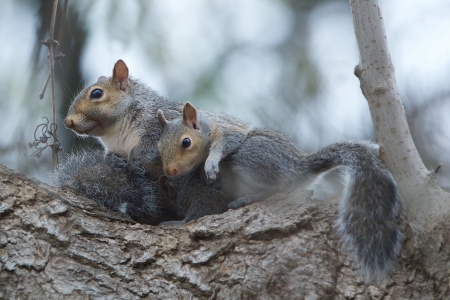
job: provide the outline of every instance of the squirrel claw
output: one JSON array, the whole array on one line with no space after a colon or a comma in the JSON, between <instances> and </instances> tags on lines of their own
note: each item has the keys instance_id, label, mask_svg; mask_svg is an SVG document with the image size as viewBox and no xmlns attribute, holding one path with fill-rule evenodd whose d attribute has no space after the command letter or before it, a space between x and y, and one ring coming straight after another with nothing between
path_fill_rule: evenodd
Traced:
<instances>
[{"instance_id":1,"label":"squirrel claw","mask_svg":"<svg viewBox=\"0 0 450 300\"><path fill-rule=\"evenodd\" d=\"M207 179L207 183L211 183L215 181L216 179L216 174L213 172L209 172L205 170L206 175Z\"/></svg>"},{"instance_id":2,"label":"squirrel claw","mask_svg":"<svg viewBox=\"0 0 450 300\"><path fill-rule=\"evenodd\" d=\"M208 183L211 183L215 181L217 177L216 175L218 174L219 170L219 165L218 167L219 160L209 159L207 159L204 166L206 177Z\"/></svg>"}]
</instances>

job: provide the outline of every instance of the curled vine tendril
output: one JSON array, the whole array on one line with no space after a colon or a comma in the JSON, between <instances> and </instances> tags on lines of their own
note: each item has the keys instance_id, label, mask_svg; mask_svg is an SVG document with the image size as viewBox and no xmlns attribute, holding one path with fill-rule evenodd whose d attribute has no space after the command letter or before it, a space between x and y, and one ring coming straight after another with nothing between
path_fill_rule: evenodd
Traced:
<instances>
[{"instance_id":1,"label":"curled vine tendril","mask_svg":"<svg viewBox=\"0 0 450 300\"><path fill-rule=\"evenodd\" d=\"M47 147L54 148L56 152L63 151L63 149L60 145L59 141L56 137L57 124L53 123L49 124L49 119L45 117L42 119L46 119L46 123L39 124L36 128L34 134L34 141L27 144L31 148L37 149L30 155L39 158L42 154L42 153ZM51 144L49 144L49 139L53 137L54 142ZM42 136L37 137L40 131Z\"/></svg>"}]
</instances>

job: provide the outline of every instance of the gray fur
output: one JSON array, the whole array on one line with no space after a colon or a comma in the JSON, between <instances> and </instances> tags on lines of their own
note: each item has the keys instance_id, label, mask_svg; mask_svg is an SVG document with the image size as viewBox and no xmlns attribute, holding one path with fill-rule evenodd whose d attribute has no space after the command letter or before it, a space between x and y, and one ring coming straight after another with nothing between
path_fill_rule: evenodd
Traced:
<instances>
[{"instance_id":1,"label":"gray fur","mask_svg":"<svg viewBox=\"0 0 450 300\"><path fill-rule=\"evenodd\" d=\"M386 276L389 270L393 268L400 255L403 237L398 224L400 215L403 210L403 204L392 175L378 157L378 149L376 144L353 141L333 144L316 153L311 154L307 156L311 171L316 172L335 166L343 166L345 170L347 183L344 192L343 198L339 206L339 217L336 225L345 245L361 265L362 271L367 282L374 281L378 282Z\"/></svg>"},{"instance_id":2,"label":"gray fur","mask_svg":"<svg viewBox=\"0 0 450 300\"><path fill-rule=\"evenodd\" d=\"M198 118L200 131L204 140L210 142L206 145L208 150L204 164L205 175L208 182L216 181L216 177L219 172L219 164L221 160L237 150L245 140L250 129L250 125L236 118L223 114L217 114L204 111L198 111ZM220 122L216 122L216 120L220 120ZM216 124L221 126L215 126Z\"/></svg>"},{"instance_id":3,"label":"gray fur","mask_svg":"<svg viewBox=\"0 0 450 300\"><path fill-rule=\"evenodd\" d=\"M166 208L171 207L171 209L183 221L171 222L165 222L165 224L175 224L186 223L192 220L195 220L205 215L218 214L222 213L228 210L228 204L234 200L231 196L221 191L205 185L202 180L201 173L196 169L194 169L190 172L180 176L170 177L170 190L162 187L160 192L162 197L161 201Z\"/></svg>"},{"instance_id":4,"label":"gray fur","mask_svg":"<svg viewBox=\"0 0 450 300\"><path fill-rule=\"evenodd\" d=\"M136 167L131 170L127 165L126 161L114 155L109 155L105 156L103 151L99 150L89 151L81 151L69 155L60 161L54 173L51 174L51 180L54 185L61 187L71 187L80 194L113 211L118 211L129 214L134 219L146 223L154 224L159 222L161 215L161 211L159 203L159 194L156 182L147 178L143 168Z\"/></svg>"},{"instance_id":5,"label":"gray fur","mask_svg":"<svg viewBox=\"0 0 450 300\"><path fill-rule=\"evenodd\" d=\"M167 118L171 120L181 115L182 103L172 102L160 96L152 89L138 81L130 78L131 93L129 101L123 101L127 104L123 111L125 113L117 118L130 118L132 121L132 126L138 130L141 140L137 147L133 149L128 158L136 164L143 165L153 178L156 178L163 173L161 162L157 146L161 133L159 122L155 117L158 109L164 109Z\"/></svg>"}]
</instances>

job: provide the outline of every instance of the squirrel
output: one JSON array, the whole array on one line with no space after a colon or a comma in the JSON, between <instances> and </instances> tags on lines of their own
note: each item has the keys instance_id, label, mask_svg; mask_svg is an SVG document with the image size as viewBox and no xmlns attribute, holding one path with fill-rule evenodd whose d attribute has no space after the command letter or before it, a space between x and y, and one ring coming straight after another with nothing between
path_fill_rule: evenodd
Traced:
<instances>
[{"instance_id":1,"label":"squirrel","mask_svg":"<svg viewBox=\"0 0 450 300\"><path fill-rule=\"evenodd\" d=\"M158 182L147 177L143 168L136 167L131 170L128 168L126 160L114 155L109 155L105 156L103 150L93 150L89 151L83 150L68 155L59 162L54 172L50 175L51 183L56 186L73 188L76 192L113 211L119 212L127 214L134 220L138 222L154 225L158 224L163 221L175 219L176 215L170 213L170 209L161 202L161 197L159 193Z\"/></svg>"},{"instance_id":2,"label":"squirrel","mask_svg":"<svg viewBox=\"0 0 450 300\"><path fill-rule=\"evenodd\" d=\"M214 171L217 176L217 184L222 191L232 196L235 200L228 205L231 209L262 200L279 191L286 192L308 184L321 174L337 167L344 167L347 181L342 201L340 202L337 229L345 246L357 261L367 282L378 281L384 278L394 265L400 255L403 237L398 224L399 217L403 209L403 204L392 175L378 157L378 145L368 142L345 142L333 144L315 153L307 154L301 151L283 135L266 129L251 129L246 125L241 128L241 132L246 132L245 139L240 139L240 144L236 144L233 133L229 134L232 138L230 142L234 151L221 158L218 169ZM182 175L194 167L203 166L208 180L214 180L205 163L211 155L216 158L215 149L227 149L229 140L222 137L227 136L227 128L240 125L235 123L231 124L223 115L200 111L187 102L183 109L182 117L168 122L162 109L156 114L163 130L158 146L166 175ZM237 128L232 132L240 132Z\"/></svg>"},{"instance_id":3,"label":"squirrel","mask_svg":"<svg viewBox=\"0 0 450 300\"><path fill-rule=\"evenodd\" d=\"M101 76L96 83L84 89L75 99L71 105L67 116L64 121L65 127L73 131L80 136L92 136L97 138L103 146L106 154L113 154L126 159L129 165L145 166L147 174L156 180L163 172L157 145L161 132L159 124L155 116L158 108L164 109L168 118L172 119L181 115L183 104L169 101L139 81L129 77L129 69L123 60L118 60L114 65L112 77Z\"/></svg>"},{"instance_id":4,"label":"squirrel","mask_svg":"<svg viewBox=\"0 0 450 300\"><path fill-rule=\"evenodd\" d=\"M183 104L169 101L159 95L146 85L135 79L129 77L129 69L123 60L118 60L114 65L112 76L108 78L104 76L99 77L97 81L80 92L71 105L64 121L64 126L82 137L93 136L103 145L104 151L82 152L77 154L73 154L59 164L52 178L55 185L72 187L81 194L114 211L120 211L128 214L137 222L156 225L162 221L172 220L177 216L172 216L159 200L158 177L163 174L162 166L157 147L157 143L161 133L160 126L155 116L157 109L162 108L168 111L168 118L175 118L181 114Z\"/></svg>"},{"instance_id":5,"label":"squirrel","mask_svg":"<svg viewBox=\"0 0 450 300\"><path fill-rule=\"evenodd\" d=\"M161 201L170 212L177 215L177 217L183 219L180 221L170 221L162 222L163 225L182 224L195 220L205 215L218 214L222 213L228 210L228 204L234 200L229 194L211 187L205 185L198 169L194 169L189 172L181 176L171 177L163 175L159 179L159 184L161 197Z\"/></svg>"}]
</instances>

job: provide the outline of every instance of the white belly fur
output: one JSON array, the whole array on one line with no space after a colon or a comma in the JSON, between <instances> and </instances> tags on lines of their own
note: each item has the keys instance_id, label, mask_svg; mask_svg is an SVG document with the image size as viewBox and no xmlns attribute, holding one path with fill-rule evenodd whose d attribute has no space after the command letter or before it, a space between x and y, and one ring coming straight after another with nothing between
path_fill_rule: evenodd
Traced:
<instances>
[{"instance_id":1,"label":"white belly fur","mask_svg":"<svg viewBox=\"0 0 450 300\"><path fill-rule=\"evenodd\" d=\"M104 146L107 153L115 153L122 157L127 158L131 151L139 144L140 138L138 131L132 126L130 121L127 117L125 120L117 123L103 136L99 138Z\"/></svg>"}]
</instances>

